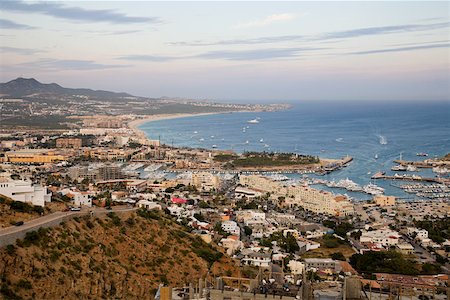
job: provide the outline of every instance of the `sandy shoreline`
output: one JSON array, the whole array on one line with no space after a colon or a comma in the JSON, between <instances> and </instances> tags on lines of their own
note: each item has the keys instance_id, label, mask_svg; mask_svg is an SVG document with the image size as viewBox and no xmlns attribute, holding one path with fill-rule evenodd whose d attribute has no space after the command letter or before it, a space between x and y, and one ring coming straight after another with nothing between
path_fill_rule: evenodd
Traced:
<instances>
[{"instance_id":1,"label":"sandy shoreline","mask_svg":"<svg viewBox=\"0 0 450 300\"><path fill-rule=\"evenodd\" d=\"M188 117L200 116L220 114L227 114L233 112L210 112L206 113L184 113L168 114L146 115L141 118L133 120L127 123L128 127L134 131L139 138L145 138L150 139L145 132L138 128L141 125L145 123L154 121L163 120L174 119Z\"/></svg>"}]
</instances>

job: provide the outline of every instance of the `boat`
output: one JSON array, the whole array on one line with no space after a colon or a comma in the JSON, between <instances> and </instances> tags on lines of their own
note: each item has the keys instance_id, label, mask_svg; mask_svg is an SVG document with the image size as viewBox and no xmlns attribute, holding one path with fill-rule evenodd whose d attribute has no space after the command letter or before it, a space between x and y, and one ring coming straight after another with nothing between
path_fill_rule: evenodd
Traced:
<instances>
[{"instance_id":1,"label":"boat","mask_svg":"<svg viewBox=\"0 0 450 300\"><path fill-rule=\"evenodd\" d=\"M271 146L267 144L266 145L265 143L264 148L269 148Z\"/></svg>"},{"instance_id":2,"label":"boat","mask_svg":"<svg viewBox=\"0 0 450 300\"><path fill-rule=\"evenodd\" d=\"M424 152L423 152L416 153L416 157L417 156L427 157L428 155L429 154Z\"/></svg>"},{"instance_id":3,"label":"boat","mask_svg":"<svg viewBox=\"0 0 450 300\"><path fill-rule=\"evenodd\" d=\"M260 143L263 143L264 141L262 137L260 140Z\"/></svg>"},{"instance_id":4,"label":"boat","mask_svg":"<svg viewBox=\"0 0 450 300\"><path fill-rule=\"evenodd\" d=\"M414 172L419 171L416 169L418 168L412 165L408 165L406 170L409 172Z\"/></svg>"},{"instance_id":5,"label":"boat","mask_svg":"<svg viewBox=\"0 0 450 300\"><path fill-rule=\"evenodd\" d=\"M363 187L363 191L368 194L375 195L380 195L384 193L384 189L383 188L376 185L372 183L369 183Z\"/></svg>"},{"instance_id":6,"label":"boat","mask_svg":"<svg viewBox=\"0 0 450 300\"><path fill-rule=\"evenodd\" d=\"M250 141L246 140L245 144L249 144L249 142Z\"/></svg>"},{"instance_id":7,"label":"boat","mask_svg":"<svg viewBox=\"0 0 450 300\"><path fill-rule=\"evenodd\" d=\"M198 131L194 131L194 134L198 134Z\"/></svg>"},{"instance_id":8,"label":"boat","mask_svg":"<svg viewBox=\"0 0 450 300\"><path fill-rule=\"evenodd\" d=\"M377 159L378 159L378 154L375 154L374 158Z\"/></svg>"},{"instance_id":9,"label":"boat","mask_svg":"<svg viewBox=\"0 0 450 300\"><path fill-rule=\"evenodd\" d=\"M246 122L250 124L255 124L259 123L259 120L257 119L253 119Z\"/></svg>"},{"instance_id":10,"label":"boat","mask_svg":"<svg viewBox=\"0 0 450 300\"><path fill-rule=\"evenodd\" d=\"M407 169L405 166L401 165L398 165L394 166L390 169L393 171L406 171Z\"/></svg>"},{"instance_id":11,"label":"boat","mask_svg":"<svg viewBox=\"0 0 450 300\"><path fill-rule=\"evenodd\" d=\"M204 138L200 138L199 141L203 142L204 140Z\"/></svg>"},{"instance_id":12,"label":"boat","mask_svg":"<svg viewBox=\"0 0 450 300\"><path fill-rule=\"evenodd\" d=\"M214 149L217 148L217 145L213 144L215 145L212 145L213 150Z\"/></svg>"},{"instance_id":13,"label":"boat","mask_svg":"<svg viewBox=\"0 0 450 300\"><path fill-rule=\"evenodd\" d=\"M433 167L432 170L434 173L441 174L445 174L450 172L449 169L448 169L444 167Z\"/></svg>"},{"instance_id":14,"label":"boat","mask_svg":"<svg viewBox=\"0 0 450 300\"><path fill-rule=\"evenodd\" d=\"M337 187L338 187L346 189L350 191L354 191L355 192L359 191L363 191L363 188L359 185L351 180L347 178L346 179L340 180L334 185Z\"/></svg>"}]
</instances>

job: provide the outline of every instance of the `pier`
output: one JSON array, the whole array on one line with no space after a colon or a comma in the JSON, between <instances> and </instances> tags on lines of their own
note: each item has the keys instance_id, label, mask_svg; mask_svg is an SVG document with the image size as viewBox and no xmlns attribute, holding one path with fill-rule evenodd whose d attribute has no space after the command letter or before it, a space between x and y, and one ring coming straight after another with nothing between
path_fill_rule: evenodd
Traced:
<instances>
[{"instance_id":1,"label":"pier","mask_svg":"<svg viewBox=\"0 0 450 300\"><path fill-rule=\"evenodd\" d=\"M430 182L446 184L450 184L450 180L449 179L441 178L427 178L414 175L413 176L401 175L403 176L397 175L399 176L385 175L385 174L381 172L377 172L370 178L375 179L381 179L398 180L413 181L426 182Z\"/></svg>"}]
</instances>

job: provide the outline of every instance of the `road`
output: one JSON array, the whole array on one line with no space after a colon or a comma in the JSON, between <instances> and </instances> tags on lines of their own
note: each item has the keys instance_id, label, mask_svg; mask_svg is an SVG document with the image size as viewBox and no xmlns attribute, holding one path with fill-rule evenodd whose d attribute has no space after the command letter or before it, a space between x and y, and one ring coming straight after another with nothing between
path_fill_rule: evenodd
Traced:
<instances>
[{"instance_id":1,"label":"road","mask_svg":"<svg viewBox=\"0 0 450 300\"><path fill-rule=\"evenodd\" d=\"M92 212L94 216L96 216L110 212L124 212L136 210L138 209L134 207L121 206L117 207L114 207L111 211L104 208L85 208L81 211L77 211L57 212L34 219L26 222L21 226L12 226L0 229L0 247L4 246L13 242L17 238L23 238L27 232L37 230L42 227L51 227L57 225L64 220L80 215L80 216L88 214Z\"/></svg>"}]
</instances>

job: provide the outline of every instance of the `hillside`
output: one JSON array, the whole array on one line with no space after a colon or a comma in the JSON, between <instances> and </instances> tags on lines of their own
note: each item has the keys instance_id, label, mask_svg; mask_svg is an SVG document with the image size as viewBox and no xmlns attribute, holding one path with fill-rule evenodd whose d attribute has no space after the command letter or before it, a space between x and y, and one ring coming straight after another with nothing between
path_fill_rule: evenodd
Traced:
<instances>
[{"instance_id":1,"label":"hillside","mask_svg":"<svg viewBox=\"0 0 450 300\"><path fill-rule=\"evenodd\" d=\"M210 271L212 275L235 275L234 263L215 248L205 243L198 237L188 232L162 212L147 212L142 210L118 215L112 213L100 218L86 216L72 220L53 229L41 229L37 232L29 233L25 239L18 242L16 246L8 246L0 250L0 275L2 279L0 293L5 298L67 299L80 298L84 299L105 298L148 299L153 297L157 288L160 283L178 286L196 282Z\"/></svg>"},{"instance_id":2,"label":"hillside","mask_svg":"<svg viewBox=\"0 0 450 300\"><path fill-rule=\"evenodd\" d=\"M8 227L20 221L24 221L25 222L39 217L46 214L62 210L65 206L65 204L58 202L54 202L48 203L45 209L41 207L37 206L33 206L27 203L22 202L13 200L1 194L0 195L0 228Z\"/></svg>"},{"instance_id":3,"label":"hillside","mask_svg":"<svg viewBox=\"0 0 450 300\"><path fill-rule=\"evenodd\" d=\"M86 89L84 88L79 89L65 88L55 83L45 84L40 82L33 78L22 78L20 77L5 83L0 83L0 94L7 95L11 97L41 96L43 95L64 96L70 96L74 95L113 100L114 99L121 99L125 97L133 97L129 94L125 93L118 93L106 91Z\"/></svg>"}]
</instances>

